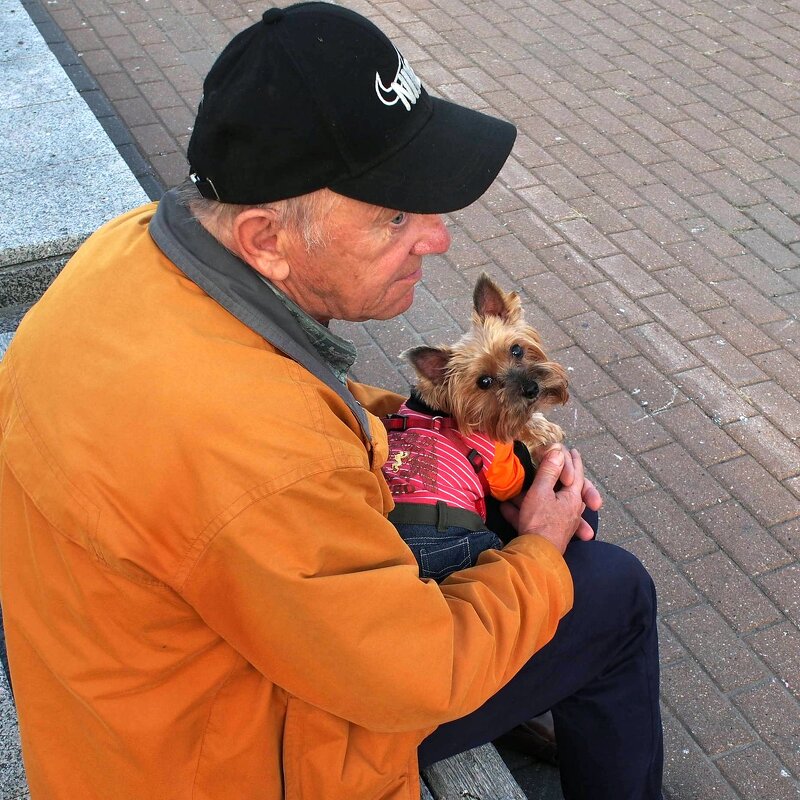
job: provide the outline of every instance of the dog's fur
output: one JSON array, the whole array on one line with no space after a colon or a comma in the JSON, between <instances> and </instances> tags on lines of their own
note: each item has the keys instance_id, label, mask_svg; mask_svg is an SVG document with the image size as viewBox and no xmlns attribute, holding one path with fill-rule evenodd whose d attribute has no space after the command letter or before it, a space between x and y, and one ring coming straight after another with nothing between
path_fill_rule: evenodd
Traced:
<instances>
[{"instance_id":1,"label":"dog's fur","mask_svg":"<svg viewBox=\"0 0 800 800\"><path fill-rule=\"evenodd\" d=\"M541 446L564 441L563 431L559 426L546 420L541 411L568 400L568 384L566 372L561 365L548 359L538 332L525 322L521 301L516 291L506 294L484 273L477 281L473 294L474 306L471 329L454 345L437 347L419 346L402 354L413 365L418 377L416 392L428 406L452 417L458 430L465 434L479 432L495 440L506 442L517 440L524 442L534 455Z\"/></svg>"}]
</instances>

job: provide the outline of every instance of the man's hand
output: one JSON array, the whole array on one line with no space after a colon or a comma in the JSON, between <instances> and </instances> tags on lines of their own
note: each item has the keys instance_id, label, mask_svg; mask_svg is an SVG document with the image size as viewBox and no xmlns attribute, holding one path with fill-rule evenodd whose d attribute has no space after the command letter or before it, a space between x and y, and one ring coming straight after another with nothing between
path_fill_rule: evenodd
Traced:
<instances>
[{"instance_id":1,"label":"man's hand","mask_svg":"<svg viewBox=\"0 0 800 800\"><path fill-rule=\"evenodd\" d=\"M512 524L520 534L537 534L547 539L563 553L573 536L583 540L589 540L594 536L592 528L580 517L585 507L598 511L602 504L600 494L589 480L584 477L582 460L577 450L568 451L562 444L552 447L544 454L531 487L525 495L501 505L501 511L508 522ZM555 489L560 480L561 486Z\"/></svg>"}]
</instances>

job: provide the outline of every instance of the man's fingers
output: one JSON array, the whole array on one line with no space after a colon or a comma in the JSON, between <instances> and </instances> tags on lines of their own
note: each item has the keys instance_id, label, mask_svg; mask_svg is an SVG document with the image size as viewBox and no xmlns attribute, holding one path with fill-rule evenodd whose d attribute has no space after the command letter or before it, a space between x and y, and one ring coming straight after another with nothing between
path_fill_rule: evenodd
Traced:
<instances>
[{"instance_id":1,"label":"man's fingers","mask_svg":"<svg viewBox=\"0 0 800 800\"><path fill-rule=\"evenodd\" d=\"M583 486L582 499L587 507L594 511L599 511L603 504L603 499L599 492L590 480L586 479Z\"/></svg>"},{"instance_id":2,"label":"man's fingers","mask_svg":"<svg viewBox=\"0 0 800 800\"><path fill-rule=\"evenodd\" d=\"M585 520L581 519L577 529L574 534L574 537L584 541L590 541L594 538L595 534L593 529Z\"/></svg>"},{"instance_id":3,"label":"man's fingers","mask_svg":"<svg viewBox=\"0 0 800 800\"><path fill-rule=\"evenodd\" d=\"M563 448L559 445L555 445L546 452L537 470L534 480L533 487L552 491L561 476L565 461L565 456Z\"/></svg>"},{"instance_id":4,"label":"man's fingers","mask_svg":"<svg viewBox=\"0 0 800 800\"><path fill-rule=\"evenodd\" d=\"M572 458L567 447L563 444L559 446L564 454L564 466L560 478L561 486L572 486L575 480L575 472Z\"/></svg>"},{"instance_id":5,"label":"man's fingers","mask_svg":"<svg viewBox=\"0 0 800 800\"><path fill-rule=\"evenodd\" d=\"M505 520L516 530L518 530L519 522L519 507L513 502L502 502L500 505L500 511Z\"/></svg>"}]
</instances>

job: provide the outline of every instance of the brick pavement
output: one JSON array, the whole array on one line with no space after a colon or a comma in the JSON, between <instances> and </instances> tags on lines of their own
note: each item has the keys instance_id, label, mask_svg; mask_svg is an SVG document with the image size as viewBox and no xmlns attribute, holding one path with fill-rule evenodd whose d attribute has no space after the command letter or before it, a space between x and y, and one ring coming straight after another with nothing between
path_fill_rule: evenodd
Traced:
<instances>
[{"instance_id":1,"label":"brick pavement","mask_svg":"<svg viewBox=\"0 0 800 800\"><path fill-rule=\"evenodd\" d=\"M395 355L410 344L448 338L465 325L471 283L484 268L521 290L530 316L571 375L573 400L556 414L607 496L602 535L634 551L652 571L659 589L667 759L666 790L668 798L786 800L800 796L800 447L800 49L800 2L725 0L537 0L353 0L348 4L374 19L398 44L431 91L513 119L521 132L513 154L496 185L475 206L450 216L453 246L448 255L430 259L414 308L398 321L345 327L360 348L357 376L403 390L406 380ZM264 11L264 0L44 0L35 10L52 45L95 106L107 99L133 138L106 113L132 158L134 141L163 186L180 182L186 174L185 150L204 72L228 38ZM140 171L154 195L158 184Z\"/></svg>"}]
</instances>

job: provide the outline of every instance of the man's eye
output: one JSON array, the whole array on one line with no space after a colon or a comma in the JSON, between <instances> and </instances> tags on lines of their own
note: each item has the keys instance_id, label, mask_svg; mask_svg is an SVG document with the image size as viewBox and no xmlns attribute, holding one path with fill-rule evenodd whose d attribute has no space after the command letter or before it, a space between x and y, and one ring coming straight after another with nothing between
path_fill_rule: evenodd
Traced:
<instances>
[{"instance_id":1,"label":"man's eye","mask_svg":"<svg viewBox=\"0 0 800 800\"><path fill-rule=\"evenodd\" d=\"M407 216L406 212L398 212L391 220L391 224L396 226L401 225L405 222Z\"/></svg>"}]
</instances>

